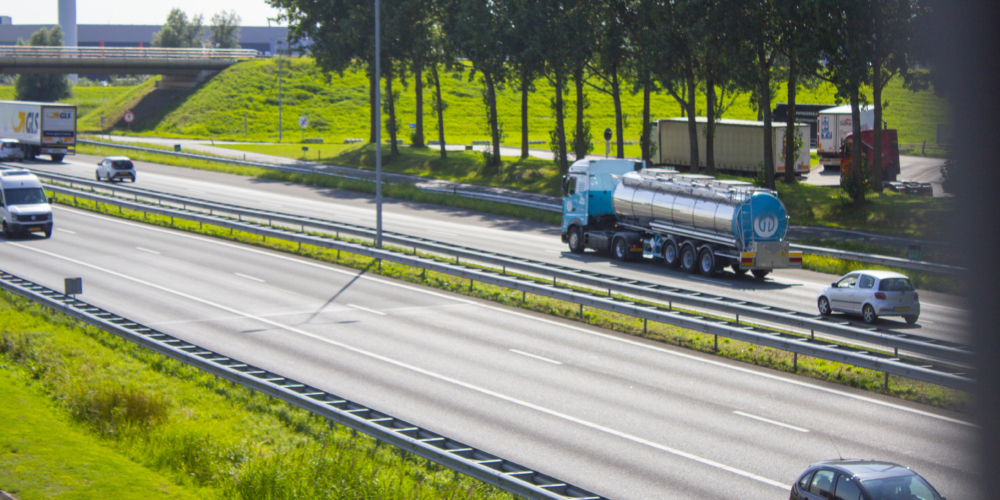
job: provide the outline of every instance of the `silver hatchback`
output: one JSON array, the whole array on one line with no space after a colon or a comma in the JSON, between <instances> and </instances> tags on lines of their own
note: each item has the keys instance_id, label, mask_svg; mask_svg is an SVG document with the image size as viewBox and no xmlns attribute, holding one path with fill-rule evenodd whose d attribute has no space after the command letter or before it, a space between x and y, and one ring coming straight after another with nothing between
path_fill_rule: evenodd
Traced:
<instances>
[{"instance_id":1,"label":"silver hatchback","mask_svg":"<svg viewBox=\"0 0 1000 500\"><path fill-rule=\"evenodd\" d=\"M898 273L886 271L855 271L844 276L829 287L823 289L818 298L818 307L820 314L825 316L837 312L860 314L866 323L874 323L879 316L902 316L908 324L913 324L917 322L920 312L919 296L908 277Z\"/></svg>"}]
</instances>

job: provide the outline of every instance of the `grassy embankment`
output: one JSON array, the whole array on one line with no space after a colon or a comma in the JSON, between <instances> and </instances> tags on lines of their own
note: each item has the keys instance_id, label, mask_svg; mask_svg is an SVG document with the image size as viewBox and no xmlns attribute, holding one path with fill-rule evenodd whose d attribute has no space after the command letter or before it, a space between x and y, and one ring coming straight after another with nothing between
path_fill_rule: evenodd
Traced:
<instances>
[{"instance_id":1,"label":"grassy embankment","mask_svg":"<svg viewBox=\"0 0 1000 500\"><path fill-rule=\"evenodd\" d=\"M118 102L121 96L132 92L134 88L128 87L110 87L92 86L90 87L74 87L73 92L73 96L60 102L77 105L78 117L86 115L109 104ZM13 86L0 86L0 100L14 100L15 96L15 90ZM99 125L99 115L97 115L97 125ZM81 123L79 128L83 129L83 124Z\"/></svg>"},{"instance_id":2,"label":"grassy embankment","mask_svg":"<svg viewBox=\"0 0 1000 500\"><path fill-rule=\"evenodd\" d=\"M5 292L0 292L0 405L4 432L0 434L0 487L25 500L41 498L96 498L375 499L510 499L510 495L387 446L342 427L330 427L307 412L247 389L218 380L210 375Z\"/></svg>"},{"instance_id":3,"label":"grassy embankment","mask_svg":"<svg viewBox=\"0 0 1000 500\"><path fill-rule=\"evenodd\" d=\"M525 296L514 290L478 283L471 285L468 280L433 272L424 273L419 269L382 262L380 269L372 265L373 259L308 245L299 246L293 243L237 231L232 234L227 230L216 227L124 210L120 214L117 208L57 194L56 200L61 203L111 215L236 241L315 259L428 286L585 323L591 325L746 362L786 372L794 371L792 353L721 338L716 352L713 336L650 321L645 328L643 320L626 315L599 310L586 310L581 319L579 305L529 294ZM891 395L895 397L958 411L969 411L969 396L965 393L920 382L895 377L887 390L882 383L882 373L852 366L799 355L796 373L809 377ZM361 244L370 244L363 241L341 238ZM398 249L411 254L411 249ZM446 260L442 258L423 254L428 257Z\"/></svg>"}]
</instances>

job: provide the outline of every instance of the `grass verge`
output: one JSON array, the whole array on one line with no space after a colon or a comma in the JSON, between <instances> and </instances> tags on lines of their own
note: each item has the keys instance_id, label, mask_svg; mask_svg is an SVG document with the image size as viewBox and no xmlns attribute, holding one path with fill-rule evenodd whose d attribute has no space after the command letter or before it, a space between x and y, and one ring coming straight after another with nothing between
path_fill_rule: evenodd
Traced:
<instances>
[{"instance_id":1,"label":"grass verge","mask_svg":"<svg viewBox=\"0 0 1000 500\"><path fill-rule=\"evenodd\" d=\"M338 426L332 427L307 412L248 389L221 381L203 372L8 293L0 291L0 374L5 432L0 440L0 485L17 491L22 499L56 497L89 498L208 498L267 499L318 498L357 499L509 499L511 495Z\"/></svg>"},{"instance_id":2,"label":"grass verge","mask_svg":"<svg viewBox=\"0 0 1000 500\"><path fill-rule=\"evenodd\" d=\"M506 288L478 283L444 274L383 262L376 268L374 259L320 247L298 244L226 229L126 210L58 194L55 200L64 204L111 215L267 248L379 274L401 280L428 286L591 325L778 370L845 385L946 409L963 412L971 411L969 394L960 391L894 376L888 388L884 386L881 372L804 356L795 357L789 352L723 338L718 340L718 351L714 336L601 310L582 310L577 304L518 292ZM368 244L362 241L349 239L357 243Z\"/></svg>"}]
</instances>

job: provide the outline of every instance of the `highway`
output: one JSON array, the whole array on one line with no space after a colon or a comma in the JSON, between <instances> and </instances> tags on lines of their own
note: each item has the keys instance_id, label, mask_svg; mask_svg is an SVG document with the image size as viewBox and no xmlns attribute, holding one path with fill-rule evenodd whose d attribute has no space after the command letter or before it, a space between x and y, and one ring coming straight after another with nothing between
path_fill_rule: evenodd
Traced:
<instances>
[{"instance_id":1,"label":"highway","mask_svg":"<svg viewBox=\"0 0 1000 500\"><path fill-rule=\"evenodd\" d=\"M256 248L55 206L56 229L51 239L22 238L0 243L0 269L59 290L65 277L83 277L83 300L180 338L354 400L614 499L687 498L784 499L797 474L811 463L839 456L897 461L916 469L949 498L973 498L973 450L978 432L961 416L852 389L818 382L480 301ZM235 185L215 182L207 172L187 171L173 180L188 190L205 189L259 204L285 202L281 210L308 210L322 204L323 190L295 199L304 188L270 183L255 196L249 189L259 180L234 178ZM399 203L388 219L396 230L417 229L413 204ZM461 227L457 222L439 222L460 212L436 208L421 229ZM171 183L170 173L139 164L139 183ZM361 217L361 208L329 203L329 212ZM500 242L498 218L492 228L475 233ZM545 230L531 229L522 242L546 239ZM78 171L77 163L46 168ZM363 196L352 199L364 209ZM537 241L537 248L556 248ZM564 258L553 249L552 259Z\"/></svg>"},{"instance_id":2,"label":"highway","mask_svg":"<svg viewBox=\"0 0 1000 500\"><path fill-rule=\"evenodd\" d=\"M589 252L582 255L571 254L561 240L557 226L444 207L387 199L383 208L383 227L387 230L573 267L779 306L815 314L818 292L838 277L802 270L778 270L761 283L748 276L739 279L727 271L722 277L708 278L667 269L650 262L621 263ZM254 208L308 216L374 227L374 201L369 195L182 168L137 162L138 187ZM939 339L969 344L966 313L961 297L921 290L922 315L917 325L908 325L900 318L882 318L878 326ZM62 164L39 162L24 165L38 170L92 179L97 157L81 155L67 158ZM860 324L860 318L843 317ZM19 166L16 162L5 166Z\"/></svg>"}]
</instances>

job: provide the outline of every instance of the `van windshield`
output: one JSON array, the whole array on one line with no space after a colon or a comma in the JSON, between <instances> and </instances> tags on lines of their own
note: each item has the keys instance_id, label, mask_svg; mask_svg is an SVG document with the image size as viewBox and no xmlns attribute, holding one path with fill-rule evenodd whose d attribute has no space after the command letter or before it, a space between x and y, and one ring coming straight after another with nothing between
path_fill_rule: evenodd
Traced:
<instances>
[{"instance_id":1,"label":"van windshield","mask_svg":"<svg viewBox=\"0 0 1000 500\"><path fill-rule=\"evenodd\" d=\"M34 188L22 188L8 189L4 190L4 201L7 206L18 205L43 204L47 202L44 190L39 187Z\"/></svg>"}]
</instances>

